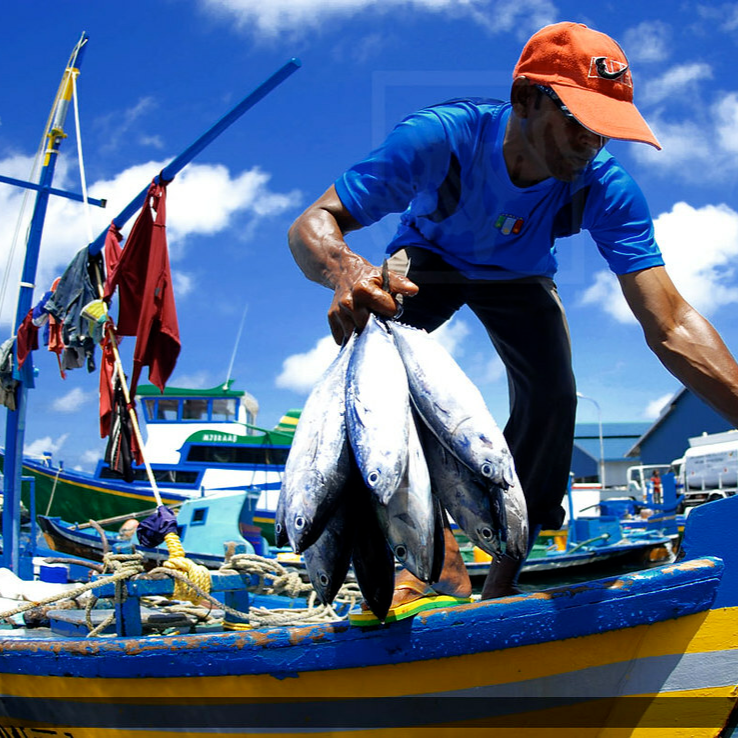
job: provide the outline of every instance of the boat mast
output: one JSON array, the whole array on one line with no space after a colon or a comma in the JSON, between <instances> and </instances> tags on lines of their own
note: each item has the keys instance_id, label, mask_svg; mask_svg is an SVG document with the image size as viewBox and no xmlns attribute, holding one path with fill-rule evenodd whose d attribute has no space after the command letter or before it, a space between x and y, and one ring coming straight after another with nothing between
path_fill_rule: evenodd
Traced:
<instances>
[{"instance_id":1,"label":"boat mast","mask_svg":"<svg viewBox=\"0 0 738 738\"><path fill-rule=\"evenodd\" d=\"M63 75L45 134L45 147L38 185L15 181L11 183L37 190L34 209L28 233L14 326L16 329L31 309L42 234L49 197L52 192L51 185L61 143L66 136L64 126L74 88L74 80L78 75L89 37L84 32L73 50ZM17 377L19 384L16 391L16 409L7 411L5 443L3 497L3 565L19 574L20 562L19 550L21 478L27 396L28 389L34 387L32 355L29 355ZM80 197L54 189L53 193L76 199Z\"/></svg>"},{"instance_id":2,"label":"boat mast","mask_svg":"<svg viewBox=\"0 0 738 738\"><path fill-rule=\"evenodd\" d=\"M64 75L47 135L48 143L40 184L25 183L0 176L0 181L38 190L37 199L28 241L15 325L19 325L31 307L41 234L49 194L59 194L71 199L82 200L80 196L50 188L59 145L64 137L63 125L71 97L73 76L79 74L79 67L88 36L84 33L74 51ZM22 576L29 572L21 572L20 539L20 507L22 460L27 394L27 389L34 386L31 356L29 355L20 373L15 412L8 410L4 474L3 547L3 566ZM168 182L217 137L259 101L301 67L300 59L292 58L221 118L214 125L167 165L154 179ZM150 185L149 181L140 192L112 221L120 229L143 205ZM108 227L88 247L90 255L96 255L103 247ZM105 202L88 199L89 203L104 206Z\"/></svg>"}]
</instances>

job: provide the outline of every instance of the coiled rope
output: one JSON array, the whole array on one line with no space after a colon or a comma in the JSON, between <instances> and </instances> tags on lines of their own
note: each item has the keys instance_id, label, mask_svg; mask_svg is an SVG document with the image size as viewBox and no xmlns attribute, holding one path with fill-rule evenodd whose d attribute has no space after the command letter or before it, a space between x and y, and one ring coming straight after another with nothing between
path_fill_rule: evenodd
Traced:
<instances>
[{"instance_id":1,"label":"coiled rope","mask_svg":"<svg viewBox=\"0 0 738 738\"><path fill-rule=\"evenodd\" d=\"M256 577L258 584L248 587L248 591L256 594L289 596L293 598L306 597L307 608L276 608L256 607L244 612L225 605L210 594L210 573L207 569L188 560L183 556L176 556L148 573L147 577L156 578L164 576L174 579L176 598L195 603L209 602L212 609L219 610L244 623L225 623L224 627L234 629L315 624L347 619L347 611L361 602L361 592L355 583L344 583L334 601L345 607L346 613L340 616L332 606L318 603L316 594L311 585L304 582L297 571L287 569L276 560L252 554L237 554L221 567L220 572L234 571ZM112 570L111 574L81 585L70 591L61 592L38 601L25 602L10 611L0 613L0 620L5 620L17 614L66 600L74 600L81 595L110 584L115 584L114 601L119 604L125 601L127 594L123 582L134 577L142 578L144 572L143 557L140 553L120 554L108 552L103 557L105 571ZM91 613L99 598L91 597L85 605L85 622L89 630L88 637L97 636L115 620L114 612L97 625L92 624ZM202 622L210 612L189 607L173 606L169 610L194 615Z\"/></svg>"}]
</instances>

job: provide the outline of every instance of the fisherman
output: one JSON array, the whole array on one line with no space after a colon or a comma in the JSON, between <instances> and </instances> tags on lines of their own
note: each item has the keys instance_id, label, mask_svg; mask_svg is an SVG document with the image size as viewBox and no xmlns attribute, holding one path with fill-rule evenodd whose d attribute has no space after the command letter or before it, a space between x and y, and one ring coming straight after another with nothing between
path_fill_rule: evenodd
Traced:
<instances>
[{"instance_id":1,"label":"fisherman","mask_svg":"<svg viewBox=\"0 0 738 738\"><path fill-rule=\"evenodd\" d=\"M561 503L566 490L572 455L576 402L569 331L553 278L556 271L555 239L587 229L620 283L627 302L643 329L647 343L670 372L733 424L738 426L738 366L714 328L684 300L665 271L647 204L641 190L605 147L611 138L661 146L633 103L633 79L630 65L620 46L608 36L577 23L565 22L544 27L529 39L514 70L509 103L477 99L456 100L424 109L402 120L380 147L349 169L293 223L288 236L294 259L308 278L335 290L328 317L333 337L340 345L353 330L363 328L371 312L391 318L403 307L402 321L432 332L466 303L482 322L508 371L511 408L505 431L527 501L531 546L541 528L559 529L565 515ZM387 250L390 270L388 291L383 290L382 270L348 248L345 234L378 221L390 212L402 212L401 223ZM472 591L454 539L447 530L445 568L433 592L465 597ZM481 594L484 599L513 594L523 562L503 555L492 563ZM393 607L432 593L427 586L405 571L396 580Z\"/></svg>"}]
</instances>

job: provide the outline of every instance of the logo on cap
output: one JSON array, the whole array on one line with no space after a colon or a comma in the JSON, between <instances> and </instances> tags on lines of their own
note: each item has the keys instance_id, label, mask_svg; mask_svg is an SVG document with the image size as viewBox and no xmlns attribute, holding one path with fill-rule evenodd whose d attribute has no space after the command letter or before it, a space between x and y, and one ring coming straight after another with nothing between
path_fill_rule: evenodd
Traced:
<instances>
[{"instance_id":1,"label":"logo on cap","mask_svg":"<svg viewBox=\"0 0 738 738\"><path fill-rule=\"evenodd\" d=\"M603 56L592 57L588 77L595 77L615 81L620 81L628 86L632 86L631 78L629 72L629 64Z\"/></svg>"}]
</instances>

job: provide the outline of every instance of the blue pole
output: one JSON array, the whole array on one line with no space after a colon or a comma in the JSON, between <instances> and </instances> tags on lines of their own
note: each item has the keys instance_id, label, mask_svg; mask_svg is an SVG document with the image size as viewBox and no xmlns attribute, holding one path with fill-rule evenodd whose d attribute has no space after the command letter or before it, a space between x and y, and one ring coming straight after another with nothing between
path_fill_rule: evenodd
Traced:
<instances>
[{"instance_id":1,"label":"blue pole","mask_svg":"<svg viewBox=\"0 0 738 738\"><path fill-rule=\"evenodd\" d=\"M60 145L65 136L63 128L72 94L74 77L78 74L89 37L84 32L73 50L61 81L50 125L46 133L46 146L32 220L29 229L14 327L18 327L31 308L43 226ZM20 570L20 507L23 446L28 386L33 386L33 368L32 359L29 355L18 378L19 382L16 392L16 409L7 411L6 428L6 445L4 461L3 499L3 565L18 574Z\"/></svg>"},{"instance_id":2,"label":"blue pole","mask_svg":"<svg viewBox=\"0 0 738 738\"><path fill-rule=\"evenodd\" d=\"M160 175L164 181L170 181L198 154L247 111L296 71L301 65L300 59L292 58L264 82L227 113L207 131L163 169ZM148 182L140 193L127 205L113 221L117 228L122 228L125 224L136 212L140 210L145 200L150 184ZM89 246L90 255L96 255L102 249L108 229L106 228ZM158 175L155 179L160 180Z\"/></svg>"}]
</instances>

